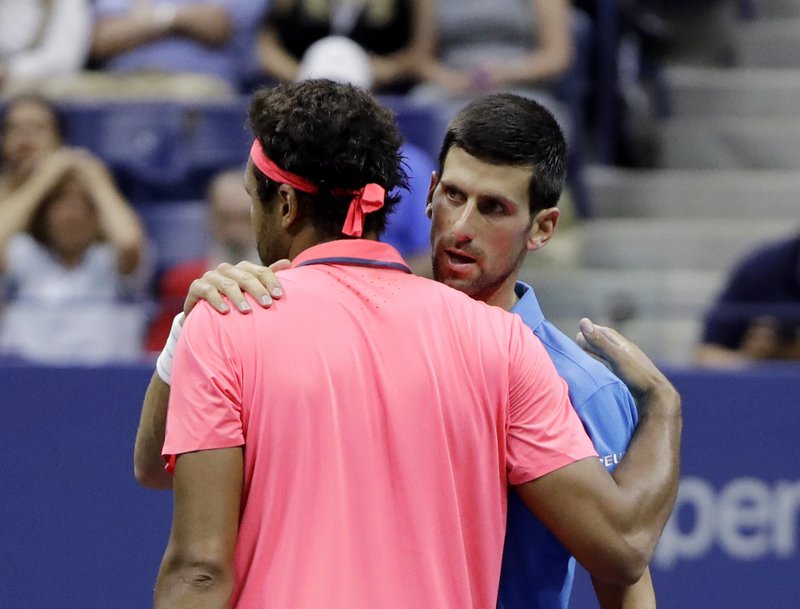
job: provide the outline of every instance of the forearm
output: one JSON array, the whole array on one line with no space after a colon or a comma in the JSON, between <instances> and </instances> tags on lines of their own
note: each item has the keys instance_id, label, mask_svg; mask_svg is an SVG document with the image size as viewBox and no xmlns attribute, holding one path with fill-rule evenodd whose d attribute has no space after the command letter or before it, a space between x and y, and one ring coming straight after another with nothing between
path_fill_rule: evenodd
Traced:
<instances>
[{"instance_id":1,"label":"forearm","mask_svg":"<svg viewBox=\"0 0 800 609\"><path fill-rule=\"evenodd\" d=\"M96 60L105 61L143 45L159 40L169 35L172 25L169 21L160 19L150 11L146 13L104 17L95 27L90 55Z\"/></svg>"},{"instance_id":2,"label":"forearm","mask_svg":"<svg viewBox=\"0 0 800 609\"><path fill-rule=\"evenodd\" d=\"M260 33L258 43L258 55L259 63L267 75L281 82L294 82L297 78L299 71L299 61L286 50L281 43L277 34L271 27Z\"/></svg>"},{"instance_id":3,"label":"forearm","mask_svg":"<svg viewBox=\"0 0 800 609\"><path fill-rule=\"evenodd\" d=\"M5 249L12 236L27 229L32 218L42 201L54 187L63 175L61 168L52 170L48 167L41 171L35 171L25 182L10 195L0 202L0 255Z\"/></svg>"},{"instance_id":4,"label":"forearm","mask_svg":"<svg viewBox=\"0 0 800 609\"><path fill-rule=\"evenodd\" d=\"M137 268L144 248L144 230L136 214L114 184L106 169L98 167L87 172L85 183L97 210L100 229L103 235L117 252L119 269L122 274L129 274Z\"/></svg>"},{"instance_id":5,"label":"forearm","mask_svg":"<svg viewBox=\"0 0 800 609\"><path fill-rule=\"evenodd\" d=\"M649 568L639 581L629 586L623 586L611 584L592 578L592 583L601 609L656 609L656 600Z\"/></svg>"},{"instance_id":6,"label":"forearm","mask_svg":"<svg viewBox=\"0 0 800 609\"><path fill-rule=\"evenodd\" d=\"M134 465L135 477L140 484L149 488L164 489L172 488L173 477L165 471L161 451L164 443L170 387L154 372L146 392L136 436L134 452Z\"/></svg>"},{"instance_id":7,"label":"forearm","mask_svg":"<svg viewBox=\"0 0 800 609\"><path fill-rule=\"evenodd\" d=\"M674 506L679 483L680 443L682 423L680 396L665 378L662 383L656 383L647 394L638 398L640 417L638 425L624 458L612 475L623 497L621 508L628 524L627 535L634 545L647 555L651 556Z\"/></svg>"},{"instance_id":8,"label":"forearm","mask_svg":"<svg viewBox=\"0 0 800 609\"><path fill-rule=\"evenodd\" d=\"M700 364L708 366L719 367L740 367L746 364L748 360L742 353L737 350L731 349L721 345L709 343L699 345L695 352L695 361Z\"/></svg>"},{"instance_id":9,"label":"forearm","mask_svg":"<svg viewBox=\"0 0 800 609\"><path fill-rule=\"evenodd\" d=\"M191 5L178 6L175 15L171 30L174 34L194 41L208 47L220 47L229 42L233 34L234 26L230 15L224 7L217 4L197 4Z\"/></svg>"}]
</instances>

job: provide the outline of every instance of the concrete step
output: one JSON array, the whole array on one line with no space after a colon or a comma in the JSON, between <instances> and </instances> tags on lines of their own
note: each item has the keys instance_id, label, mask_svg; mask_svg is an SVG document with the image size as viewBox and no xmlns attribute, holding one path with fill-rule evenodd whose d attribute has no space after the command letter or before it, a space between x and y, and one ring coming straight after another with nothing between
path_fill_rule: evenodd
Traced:
<instances>
[{"instance_id":1,"label":"concrete step","mask_svg":"<svg viewBox=\"0 0 800 609\"><path fill-rule=\"evenodd\" d=\"M783 220L700 219L688 217L681 219L598 219L587 221L574 228L576 248L576 266L588 268L627 269L647 269L658 271L690 269L725 271L759 243L784 237L797 228L797 223Z\"/></svg>"},{"instance_id":2,"label":"concrete step","mask_svg":"<svg viewBox=\"0 0 800 609\"><path fill-rule=\"evenodd\" d=\"M523 280L533 285L545 316L571 338L577 333L579 318L586 316L603 325L610 325L623 332L657 361L674 364L686 364L690 362L699 334L702 318L715 297L724 278L724 272L687 269L666 271L552 268L543 269L526 266L522 269L521 276Z\"/></svg>"},{"instance_id":3,"label":"concrete step","mask_svg":"<svg viewBox=\"0 0 800 609\"><path fill-rule=\"evenodd\" d=\"M583 315L616 323L641 316L683 319L693 319L702 315L717 294L726 275L726 271L715 269L624 269L551 267L544 269L525 266L520 273L521 279L533 285L546 317L555 316L577 320Z\"/></svg>"},{"instance_id":4,"label":"concrete step","mask_svg":"<svg viewBox=\"0 0 800 609\"><path fill-rule=\"evenodd\" d=\"M800 18L773 18L739 22L735 32L736 63L743 67L763 67L770 68L793 67L800 67Z\"/></svg>"},{"instance_id":5,"label":"concrete step","mask_svg":"<svg viewBox=\"0 0 800 609\"><path fill-rule=\"evenodd\" d=\"M709 169L729 169L738 168L761 169L800 169L800 119L791 118L737 117L719 117L675 118L667 119L659 126L661 147L659 159L660 166L666 168Z\"/></svg>"},{"instance_id":6,"label":"concrete step","mask_svg":"<svg viewBox=\"0 0 800 609\"><path fill-rule=\"evenodd\" d=\"M742 219L782 219L792 222L800 222L800 170L631 170L608 167L592 166L587 169L586 176L596 216L600 218L674 218L708 219L719 218Z\"/></svg>"},{"instance_id":7,"label":"concrete step","mask_svg":"<svg viewBox=\"0 0 800 609\"><path fill-rule=\"evenodd\" d=\"M719 68L680 66L670 66L663 71L670 97L670 108L672 115L677 117L720 116L748 117L752 116L775 117L800 117L800 69L782 68Z\"/></svg>"}]
</instances>

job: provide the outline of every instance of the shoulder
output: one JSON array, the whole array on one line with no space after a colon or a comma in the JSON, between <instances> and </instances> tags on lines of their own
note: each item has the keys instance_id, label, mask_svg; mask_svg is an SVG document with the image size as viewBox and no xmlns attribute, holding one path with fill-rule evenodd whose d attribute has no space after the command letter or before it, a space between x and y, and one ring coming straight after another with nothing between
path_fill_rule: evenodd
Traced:
<instances>
[{"instance_id":1,"label":"shoulder","mask_svg":"<svg viewBox=\"0 0 800 609\"><path fill-rule=\"evenodd\" d=\"M624 383L603 364L585 352L571 339L545 319L535 332L545 347L561 377L567 382L573 404L579 414L587 407L601 403L620 403L626 408L636 408L630 393Z\"/></svg>"}]
</instances>

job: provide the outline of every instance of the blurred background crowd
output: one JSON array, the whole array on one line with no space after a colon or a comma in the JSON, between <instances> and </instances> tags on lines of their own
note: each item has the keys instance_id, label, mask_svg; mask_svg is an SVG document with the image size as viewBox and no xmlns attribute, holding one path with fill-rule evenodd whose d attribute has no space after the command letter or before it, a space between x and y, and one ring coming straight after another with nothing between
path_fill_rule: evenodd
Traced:
<instances>
[{"instance_id":1,"label":"blurred background crowd","mask_svg":"<svg viewBox=\"0 0 800 609\"><path fill-rule=\"evenodd\" d=\"M404 136L410 186L385 235L422 275L430 272L425 197L447 121L463 104L487 91L510 90L542 101L558 119L570 142L568 191L560 203L565 219L553 244L541 255L530 257L522 277L535 285L546 316L570 334L581 315L618 327L660 362L681 365L734 366L770 360L800 360L800 33L799 0L93 0L0 0L0 356L14 360L90 364L142 360L159 351L191 280L223 261L256 260L242 173L250 144L245 122L248 95L259 87L311 77L328 77L370 88L395 110Z\"/></svg>"}]
</instances>

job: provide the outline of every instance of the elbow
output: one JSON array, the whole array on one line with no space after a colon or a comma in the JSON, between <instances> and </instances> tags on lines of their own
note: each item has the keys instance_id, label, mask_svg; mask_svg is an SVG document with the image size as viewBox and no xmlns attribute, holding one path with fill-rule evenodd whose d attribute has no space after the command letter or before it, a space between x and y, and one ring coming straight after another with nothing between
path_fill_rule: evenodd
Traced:
<instances>
[{"instance_id":1,"label":"elbow","mask_svg":"<svg viewBox=\"0 0 800 609\"><path fill-rule=\"evenodd\" d=\"M631 542L623 542L614 552L607 555L597 564L587 567L587 571L596 579L612 584L622 586L631 586L641 579L649 565L654 549L650 544Z\"/></svg>"},{"instance_id":2,"label":"elbow","mask_svg":"<svg viewBox=\"0 0 800 609\"><path fill-rule=\"evenodd\" d=\"M213 553L184 553L177 551L172 551L166 555L162 567L162 574L167 577L171 577L181 582L186 586L204 594L213 595L223 591L230 591L233 580L233 572L231 563Z\"/></svg>"},{"instance_id":3,"label":"elbow","mask_svg":"<svg viewBox=\"0 0 800 609\"><path fill-rule=\"evenodd\" d=\"M172 488L172 477L162 468L156 468L135 460L134 465L134 476L137 482L142 486L149 489L160 490L167 490Z\"/></svg>"}]
</instances>

